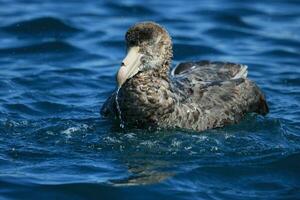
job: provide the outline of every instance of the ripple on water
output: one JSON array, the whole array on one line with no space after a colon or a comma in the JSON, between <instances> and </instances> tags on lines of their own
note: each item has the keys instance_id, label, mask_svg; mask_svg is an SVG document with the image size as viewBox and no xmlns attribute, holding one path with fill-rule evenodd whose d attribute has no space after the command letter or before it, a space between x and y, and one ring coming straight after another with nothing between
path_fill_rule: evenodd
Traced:
<instances>
[{"instance_id":1,"label":"ripple on water","mask_svg":"<svg viewBox=\"0 0 300 200\"><path fill-rule=\"evenodd\" d=\"M257 1L245 2L229 1L223 4L216 0L202 1L150 1L146 4L136 0L120 2L114 1L62 1L58 3L53 1L24 1L3 0L0 7L0 183L0 199L42 199L94 199L98 197L113 199L208 199L299 199L299 177L300 127L299 64L300 40L298 32L299 26L299 4L295 1ZM154 20L162 24L169 30L174 42L174 57L177 63L188 60L209 59L246 63L249 67L249 76L265 91L270 107L270 113L265 117L250 114L239 124L198 133L179 130L159 130L155 131L132 129L121 130L118 123L101 118L99 112L101 105L115 88L115 73L125 53L124 34L128 27L141 20Z\"/></svg>"},{"instance_id":2,"label":"ripple on water","mask_svg":"<svg viewBox=\"0 0 300 200\"><path fill-rule=\"evenodd\" d=\"M239 29L257 29L257 27L243 20L243 19L240 15L228 13L221 13L218 11L213 11L209 10L211 11L203 11L200 13L196 13L200 16L207 16L211 18L209 19L215 22L213 23L215 23L222 27L235 27Z\"/></svg>"},{"instance_id":3,"label":"ripple on water","mask_svg":"<svg viewBox=\"0 0 300 200\"><path fill-rule=\"evenodd\" d=\"M48 54L55 53L69 53L78 52L82 51L78 48L66 42L60 41L48 41L50 42L45 42L34 44L18 47L0 49L0 55L3 56L11 55L11 56L15 55L19 55L26 54L28 55L33 54L43 54L50 53Z\"/></svg>"},{"instance_id":4,"label":"ripple on water","mask_svg":"<svg viewBox=\"0 0 300 200\"><path fill-rule=\"evenodd\" d=\"M250 32L243 30L239 30L231 28L230 28L214 27L216 28L207 29L209 30L205 31L205 34L209 35L210 37L214 37L218 38L227 39L236 40L242 38L248 38L255 37L255 35Z\"/></svg>"},{"instance_id":5,"label":"ripple on water","mask_svg":"<svg viewBox=\"0 0 300 200\"><path fill-rule=\"evenodd\" d=\"M224 53L214 47L198 44L199 45L193 44L188 44L190 45L177 43L177 44L174 45L174 54L176 55L176 59L180 59L187 58L191 59L192 58L196 59L195 58L199 57L199 55L203 56L216 55L221 55Z\"/></svg>"},{"instance_id":6,"label":"ripple on water","mask_svg":"<svg viewBox=\"0 0 300 200\"><path fill-rule=\"evenodd\" d=\"M107 9L110 10L116 14L116 15L121 16L128 15L130 12L130 15L135 16L153 16L157 13L149 7L147 7L142 4L138 5L139 4L129 4L117 2L108 2L106 5Z\"/></svg>"},{"instance_id":7,"label":"ripple on water","mask_svg":"<svg viewBox=\"0 0 300 200\"><path fill-rule=\"evenodd\" d=\"M4 30L6 32L17 35L35 38L37 37L39 38L43 38L47 37L48 38L64 38L64 37L72 35L80 31L78 28L65 23L62 19L57 18L53 17L42 17L38 18L34 18L29 20L21 21L16 22L10 25L5 26L0 29Z\"/></svg>"}]
</instances>

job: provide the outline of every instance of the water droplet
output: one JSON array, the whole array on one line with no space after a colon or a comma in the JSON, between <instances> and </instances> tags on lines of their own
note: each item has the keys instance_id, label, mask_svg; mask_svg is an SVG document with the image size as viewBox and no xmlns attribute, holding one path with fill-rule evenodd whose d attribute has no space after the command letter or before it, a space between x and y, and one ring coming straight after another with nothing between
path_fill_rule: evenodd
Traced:
<instances>
[{"instance_id":1,"label":"water droplet","mask_svg":"<svg viewBox=\"0 0 300 200\"><path fill-rule=\"evenodd\" d=\"M118 115L120 122L120 128L124 129L125 128L125 124L122 118L122 115L118 100L118 96L120 88L120 86L117 90L115 100L118 113Z\"/></svg>"}]
</instances>

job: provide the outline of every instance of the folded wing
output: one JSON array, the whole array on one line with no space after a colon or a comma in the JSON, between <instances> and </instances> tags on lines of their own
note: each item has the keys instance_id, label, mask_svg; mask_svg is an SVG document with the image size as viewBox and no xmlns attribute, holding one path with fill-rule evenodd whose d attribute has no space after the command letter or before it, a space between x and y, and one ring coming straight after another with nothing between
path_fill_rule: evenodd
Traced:
<instances>
[{"instance_id":1,"label":"folded wing","mask_svg":"<svg viewBox=\"0 0 300 200\"><path fill-rule=\"evenodd\" d=\"M230 80L231 79L246 78L248 73L246 65L232 63L226 62L216 62L204 61L200 61L198 62L186 62L178 64L171 72L171 76L176 77L190 77L191 80L203 81L205 82Z\"/></svg>"}]
</instances>

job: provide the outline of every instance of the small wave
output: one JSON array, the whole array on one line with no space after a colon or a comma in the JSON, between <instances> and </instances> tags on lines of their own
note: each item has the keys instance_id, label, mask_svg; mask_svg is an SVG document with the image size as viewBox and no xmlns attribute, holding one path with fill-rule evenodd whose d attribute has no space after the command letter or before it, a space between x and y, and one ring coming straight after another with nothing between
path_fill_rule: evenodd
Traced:
<instances>
[{"instance_id":1,"label":"small wave","mask_svg":"<svg viewBox=\"0 0 300 200\"><path fill-rule=\"evenodd\" d=\"M52 17L43 17L39 18L36 18L24 21L16 22L10 25L2 27L4 31L9 33L16 34L26 35L30 37L34 37L38 36L43 37L61 37L66 35L75 33L79 31L79 29L77 28L67 24L60 19L59 19Z\"/></svg>"},{"instance_id":2,"label":"small wave","mask_svg":"<svg viewBox=\"0 0 300 200\"><path fill-rule=\"evenodd\" d=\"M81 76L81 77L85 75L85 76L89 75L90 76L94 75L95 73L94 71L90 69L76 68L63 68L61 69L55 69L47 71L48 74L59 75L73 75L77 76L75 75Z\"/></svg>"},{"instance_id":3,"label":"small wave","mask_svg":"<svg viewBox=\"0 0 300 200\"><path fill-rule=\"evenodd\" d=\"M281 49L273 49L273 50L262 52L264 53L260 53L261 56L266 56L274 58L274 57L276 58L277 57L282 59L282 57L298 58L300 55L298 52L294 52Z\"/></svg>"},{"instance_id":4,"label":"small wave","mask_svg":"<svg viewBox=\"0 0 300 200\"><path fill-rule=\"evenodd\" d=\"M152 10L148 7L147 7L140 5L131 5L121 4L119 1L118 3L114 2L110 2L106 4L108 9L111 9L116 15L117 13L120 15L129 15L129 13L132 17L132 15L145 16L155 15L157 13L153 10Z\"/></svg>"},{"instance_id":5,"label":"small wave","mask_svg":"<svg viewBox=\"0 0 300 200\"><path fill-rule=\"evenodd\" d=\"M211 17L211 18L216 24L220 24L222 26L228 25L229 26L234 26L240 28L249 28L247 29L258 28L244 21L242 17L239 15L234 14L230 13L220 13L220 11L214 11L210 10L208 11L203 11L201 12L201 16L206 16ZM200 16L199 12L195 12L195 14L199 14Z\"/></svg>"},{"instance_id":6,"label":"small wave","mask_svg":"<svg viewBox=\"0 0 300 200\"><path fill-rule=\"evenodd\" d=\"M106 43L106 41L99 43L106 47L122 48L123 48L124 44L124 42L120 40L116 40L114 41L107 41Z\"/></svg>"},{"instance_id":7,"label":"small wave","mask_svg":"<svg viewBox=\"0 0 300 200\"><path fill-rule=\"evenodd\" d=\"M3 109L4 107L5 112L9 113L13 115L15 113L19 117L23 117L31 119L42 118L49 116L54 117L59 117L71 115L77 116L85 116L85 114L89 116L93 115L92 114L92 111L82 106L74 105L66 103L61 103L46 101L40 101L36 102L23 104L19 103L7 103L3 104Z\"/></svg>"},{"instance_id":8,"label":"small wave","mask_svg":"<svg viewBox=\"0 0 300 200\"><path fill-rule=\"evenodd\" d=\"M72 107L68 105L62 104L46 101L40 101L38 102L30 104L36 109L42 112L49 113L54 113L61 112L67 110L72 110Z\"/></svg>"},{"instance_id":9,"label":"small wave","mask_svg":"<svg viewBox=\"0 0 300 200\"><path fill-rule=\"evenodd\" d=\"M292 48L294 49L299 50L300 46L300 42L292 38L282 38L268 37L264 37L263 39L266 43L266 40L269 44L278 45L283 48L290 47L288 48Z\"/></svg>"},{"instance_id":10,"label":"small wave","mask_svg":"<svg viewBox=\"0 0 300 200\"><path fill-rule=\"evenodd\" d=\"M112 199L122 199L124 196L123 190L120 188L105 184L101 183L97 183L96 181L89 183L83 182L82 180L72 181L62 183L41 181L38 179L30 177L26 178L21 178L17 176L3 176L0 181L0 186L2 186L0 190L2 197L9 199L21 199L24 197L24 193L26 194L26 198L31 199L40 199L46 196L50 199L67 199L71 196L71 199L95 199L95 196L101 196L112 197ZM78 198L78 196L82 196L82 198ZM42 190L44 192L38 192ZM141 193L139 196L141 199ZM133 199L139 199L138 197Z\"/></svg>"},{"instance_id":11,"label":"small wave","mask_svg":"<svg viewBox=\"0 0 300 200\"><path fill-rule=\"evenodd\" d=\"M162 24L171 24L169 25L174 24L183 23L187 23L187 20L182 19L178 18L177 19L168 17L167 16L163 16L162 18L157 20L157 23Z\"/></svg>"},{"instance_id":12,"label":"small wave","mask_svg":"<svg viewBox=\"0 0 300 200\"><path fill-rule=\"evenodd\" d=\"M235 26L241 28L248 28L252 29L253 28L258 28L254 26L247 23L239 16L234 15L230 14L224 14L222 15L218 15L214 17L214 18L217 23L219 23L224 26L226 24L230 25L231 26Z\"/></svg>"},{"instance_id":13,"label":"small wave","mask_svg":"<svg viewBox=\"0 0 300 200\"><path fill-rule=\"evenodd\" d=\"M261 10L257 9L258 8L244 7L240 7L236 8L227 8L225 12L230 13L234 13L241 16L245 16L258 15L265 15L266 13Z\"/></svg>"},{"instance_id":14,"label":"small wave","mask_svg":"<svg viewBox=\"0 0 300 200\"><path fill-rule=\"evenodd\" d=\"M3 55L5 56L10 55L34 54L49 53L62 53L60 52L66 53L70 53L75 52L82 51L82 50L66 42L60 41L48 41L50 42L46 42L35 44L24 46L18 47L6 48L0 49L0 56Z\"/></svg>"},{"instance_id":15,"label":"small wave","mask_svg":"<svg viewBox=\"0 0 300 200\"><path fill-rule=\"evenodd\" d=\"M13 85L12 85L11 81L4 80L0 80L0 87L1 91L0 92L0 97L2 93L5 95L7 95L7 91L11 90L13 89Z\"/></svg>"},{"instance_id":16,"label":"small wave","mask_svg":"<svg viewBox=\"0 0 300 200\"><path fill-rule=\"evenodd\" d=\"M177 59L180 59L185 58L188 56L195 56L212 55L218 55L223 54L222 52L215 48L207 46L201 45L180 44L174 44L174 54L175 54Z\"/></svg>"},{"instance_id":17,"label":"small wave","mask_svg":"<svg viewBox=\"0 0 300 200\"><path fill-rule=\"evenodd\" d=\"M290 87L290 85L299 86L300 84L300 79L297 77L298 78L294 77L290 77L286 78L286 77L284 78L280 78L282 82L283 82L289 85ZM290 73L289 76L293 76L295 74Z\"/></svg>"},{"instance_id":18,"label":"small wave","mask_svg":"<svg viewBox=\"0 0 300 200\"><path fill-rule=\"evenodd\" d=\"M21 113L29 115L40 115L41 113L30 106L28 105L17 103L13 104L5 104L2 106L9 110L13 112Z\"/></svg>"},{"instance_id":19,"label":"small wave","mask_svg":"<svg viewBox=\"0 0 300 200\"><path fill-rule=\"evenodd\" d=\"M270 163L265 164L270 168L276 168L281 170L285 170L291 172L293 171L299 173L300 171L300 165L299 161L300 157L300 153L299 153L295 152L297 153L292 153L286 156L282 156L282 157Z\"/></svg>"},{"instance_id":20,"label":"small wave","mask_svg":"<svg viewBox=\"0 0 300 200\"><path fill-rule=\"evenodd\" d=\"M231 39L253 37L254 35L249 32L246 32L241 30L218 27L217 28L213 28L209 29L204 32L207 35L212 36L216 38Z\"/></svg>"}]
</instances>

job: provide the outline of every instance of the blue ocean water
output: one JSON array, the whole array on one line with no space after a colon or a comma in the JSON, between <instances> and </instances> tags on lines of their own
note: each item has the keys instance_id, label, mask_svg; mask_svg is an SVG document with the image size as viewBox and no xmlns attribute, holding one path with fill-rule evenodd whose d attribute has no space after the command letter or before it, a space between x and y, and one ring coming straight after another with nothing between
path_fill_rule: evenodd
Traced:
<instances>
[{"instance_id":1,"label":"blue ocean water","mask_svg":"<svg viewBox=\"0 0 300 200\"><path fill-rule=\"evenodd\" d=\"M150 1L131 0L119 1L82 1L70 0L57 2L53 0L0 0L0 188L0 199L244 199L300 199L300 0L222 1L215 0L199 1L162 1L158 0ZM124 35L128 27L138 21L153 20L165 26L172 36L174 43L174 65L185 60L216 60L242 63L249 65L249 77L258 83L267 96L271 112L265 117L250 114L239 124L200 133L178 131L122 130L115 124L100 117L99 110L106 98L115 87L115 74L125 53Z\"/></svg>"}]
</instances>

